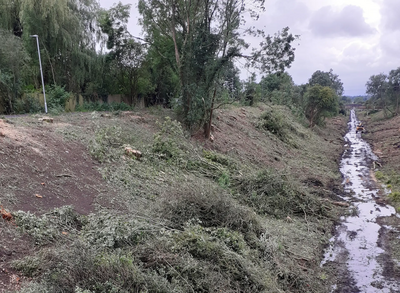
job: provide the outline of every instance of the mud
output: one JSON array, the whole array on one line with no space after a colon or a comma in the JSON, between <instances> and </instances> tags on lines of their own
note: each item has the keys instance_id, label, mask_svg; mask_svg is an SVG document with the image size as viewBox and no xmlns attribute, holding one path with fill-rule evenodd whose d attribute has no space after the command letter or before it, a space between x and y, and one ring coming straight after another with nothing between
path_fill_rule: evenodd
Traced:
<instances>
[{"instance_id":1,"label":"mud","mask_svg":"<svg viewBox=\"0 0 400 293\"><path fill-rule=\"evenodd\" d=\"M389 225L383 225L386 218L396 217L395 209L391 206L384 204L379 195L381 190L371 178L371 168L372 162L378 160L377 156L372 152L370 146L361 138L362 134L356 132L357 119L354 111L352 111L349 125L349 132L345 135L346 149L342 158L340 169L344 179L343 183L346 194L341 197L351 203L353 212L348 216L343 216L340 223L322 262L320 266L329 266L336 269L336 284L331 288L331 292L365 292L369 293L378 292L400 292L400 281L396 264L392 259L390 248L387 239L387 233L394 229Z\"/></svg>"}]
</instances>

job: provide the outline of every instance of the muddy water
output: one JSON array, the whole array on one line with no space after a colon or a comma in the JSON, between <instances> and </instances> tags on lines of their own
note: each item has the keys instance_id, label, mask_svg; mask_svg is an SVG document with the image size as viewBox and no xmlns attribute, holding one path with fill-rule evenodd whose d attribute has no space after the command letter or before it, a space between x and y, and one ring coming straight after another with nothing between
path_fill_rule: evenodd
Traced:
<instances>
[{"instance_id":1,"label":"muddy water","mask_svg":"<svg viewBox=\"0 0 400 293\"><path fill-rule=\"evenodd\" d=\"M346 194L343 198L350 203L352 212L350 216L342 217L335 236L331 240L331 244L321 264L323 266L327 265L341 267L338 271L338 283L332 288L331 292L365 292L369 293L378 292L400 292L400 284L383 275L383 266L379 262L380 257L385 251L379 247L378 240L381 227L377 222L377 218L390 216L395 214L395 209L391 206L377 203L378 191L371 183L370 170L372 161L377 160L370 147L361 137L360 133L356 134L357 119L353 109L349 124L349 131L345 137L347 147L341 162L340 170L343 175Z\"/></svg>"}]
</instances>

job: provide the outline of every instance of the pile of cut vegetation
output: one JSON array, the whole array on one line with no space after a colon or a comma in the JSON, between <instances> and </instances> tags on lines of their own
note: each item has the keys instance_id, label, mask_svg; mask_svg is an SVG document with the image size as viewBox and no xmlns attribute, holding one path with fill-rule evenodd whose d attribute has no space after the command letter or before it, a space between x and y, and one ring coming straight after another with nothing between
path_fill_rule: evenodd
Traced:
<instances>
[{"instance_id":1,"label":"pile of cut vegetation","mask_svg":"<svg viewBox=\"0 0 400 293\"><path fill-rule=\"evenodd\" d=\"M53 125L40 128L33 117L23 117L13 120L16 127L46 131L63 139L64 146L84 143L96 169L102 175L98 182L98 191L93 200L93 211L85 215L76 213L76 207L68 204L69 194L63 194L65 205L43 212L21 211L18 205L23 199L23 192L18 192L11 182L1 186L0 203L9 203L13 225L4 220L0 222L1 236L23 240L29 250L14 257L5 266L23 281L18 281L19 292L284 292L329 292L328 272L319 266L324 246L328 243L339 207L330 204L341 183L336 161L342 152L341 139L346 117L328 121L324 128L307 129L301 119L284 106L259 105L258 107L232 108L216 111L213 128L214 142L189 135L168 110L156 108L144 112L116 113L103 117L97 113L57 116ZM80 173L71 166L65 173L79 179ZM139 152L140 156L130 156L125 153L126 147ZM4 197L11 194L14 202ZM97 182L93 178L90 186L95 186Z\"/></svg>"}]
</instances>

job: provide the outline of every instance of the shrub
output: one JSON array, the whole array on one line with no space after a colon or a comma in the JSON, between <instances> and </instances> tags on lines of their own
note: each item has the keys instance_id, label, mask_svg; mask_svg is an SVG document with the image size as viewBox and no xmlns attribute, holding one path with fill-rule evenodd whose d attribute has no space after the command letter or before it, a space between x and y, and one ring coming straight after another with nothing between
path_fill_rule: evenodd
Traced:
<instances>
[{"instance_id":1,"label":"shrub","mask_svg":"<svg viewBox=\"0 0 400 293\"><path fill-rule=\"evenodd\" d=\"M110 161L114 161L122 155L123 136L121 127L117 126L111 126L107 127L100 127L96 129L94 139L91 139L89 143L89 149L90 153L94 158L100 162Z\"/></svg>"},{"instance_id":2,"label":"shrub","mask_svg":"<svg viewBox=\"0 0 400 293\"><path fill-rule=\"evenodd\" d=\"M173 121L170 117L166 117L165 121L162 124L158 123L161 128L159 132L155 134L154 139L152 150L155 153L161 154L164 157L169 160L175 160L179 159L182 155L182 144L179 144L179 141L183 141L185 139L183 129L181 125L178 121Z\"/></svg>"},{"instance_id":3,"label":"shrub","mask_svg":"<svg viewBox=\"0 0 400 293\"><path fill-rule=\"evenodd\" d=\"M38 99L33 96L28 94L25 98L16 99L14 107L14 111L19 114L30 113L37 113L43 111L43 108L40 103Z\"/></svg>"},{"instance_id":4,"label":"shrub","mask_svg":"<svg viewBox=\"0 0 400 293\"><path fill-rule=\"evenodd\" d=\"M188 221L197 220L205 227L224 227L242 233L249 239L262 233L263 229L261 222L251 210L240 205L228 194L225 191L217 189L208 183L203 181L197 187L195 183L182 186L172 195L162 200L159 208L162 215L169 220L171 226L180 229L185 226Z\"/></svg>"},{"instance_id":5,"label":"shrub","mask_svg":"<svg viewBox=\"0 0 400 293\"><path fill-rule=\"evenodd\" d=\"M69 245L43 251L40 264L37 268L37 272L42 275L40 276L49 292L57 293L66 292L76 292L77 288L82 291L103 293L114 292L126 293L131 292L170 292L173 290L168 290L169 285L167 281L151 272L144 272L135 262L134 257L131 253L120 250L111 251L77 241ZM18 268L22 268L24 264L30 257L26 257L19 262Z\"/></svg>"},{"instance_id":6,"label":"shrub","mask_svg":"<svg viewBox=\"0 0 400 293\"><path fill-rule=\"evenodd\" d=\"M285 217L294 214L310 214L325 215L326 213L321 202L306 193L301 189L290 182L285 176L280 174L273 170L266 169L255 174L250 175L246 177L239 178L234 185L238 193L237 196L239 200L253 208L260 214L265 215L273 215L277 217Z\"/></svg>"},{"instance_id":7,"label":"shrub","mask_svg":"<svg viewBox=\"0 0 400 293\"><path fill-rule=\"evenodd\" d=\"M293 134L303 138L305 137L305 134L299 130L299 127L295 127L296 123L288 119L284 112L279 111L272 109L271 110L264 112L261 116L256 126L258 128L263 129L273 134L278 137L282 141L288 143L294 146L296 146L292 140Z\"/></svg>"},{"instance_id":8,"label":"shrub","mask_svg":"<svg viewBox=\"0 0 400 293\"><path fill-rule=\"evenodd\" d=\"M101 103L100 101L90 102L84 102L83 105L77 105L75 111L83 112L100 111L126 111L133 110L134 107L127 104L123 102L119 103L115 102L110 103Z\"/></svg>"},{"instance_id":9,"label":"shrub","mask_svg":"<svg viewBox=\"0 0 400 293\"><path fill-rule=\"evenodd\" d=\"M54 210L39 217L28 212L19 211L13 214L16 220L17 226L24 232L32 236L35 240L36 244L42 245L50 243L62 238L63 236L62 232L75 233L82 225L82 218L74 212L72 206L65 206L60 208L55 208Z\"/></svg>"},{"instance_id":10,"label":"shrub","mask_svg":"<svg viewBox=\"0 0 400 293\"><path fill-rule=\"evenodd\" d=\"M49 109L49 111L53 111L54 113L63 112L65 111L65 105L66 101L70 98L71 94L65 90L65 88L60 86L54 85L53 85L48 88L46 98L47 105Z\"/></svg>"},{"instance_id":11,"label":"shrub","mask_svg":"<svg viewBox=\"0 0 400 293\"><path fill-rule=\"evenodd\" d=\"M88 222L84 227L81 234L88 243L102 247L114 248L118 248L130 245L131 246L135 245L147 238L151 235L151 231L155 229L150 225L130 217L124 217L105 212L102 212L97 214L90 214L88 217Z\"/></svg>"},{"instance_id":12,"label":"shrub","mask_svg":"<svg viewBox=\"0 0 400 293\"><path fill-rule=\"evenodd\" d=\"M212 229L206 229L198 225L188 225L183 231L174 235L176 242L176 250L190 254L196 259L209 262L214 264L214 270L221 271L225 278L231 280L231 286L238 289L241 292L266 292L270 282L269 278L268 271L257 262L253 262L232 250L226 244L227 239L226 237L228 230ZM234 239L240 241L240 237L238 238L230 234L230 240ZM243 247L245 245L242 241Z\"/></svg>"},{"instance_id":13,"label":"shrub","mask_svg":"<svg viewBox=\"0 0 400 293\"><path fill-rule=\"evenodd\" d=\"M261 128L266 130L277 136L281 139L284 140L286 137L286 126L287 126L282 115L272 110L265 112L262 114L260 122L258 126Z\"/></svg>"}]
</instances>

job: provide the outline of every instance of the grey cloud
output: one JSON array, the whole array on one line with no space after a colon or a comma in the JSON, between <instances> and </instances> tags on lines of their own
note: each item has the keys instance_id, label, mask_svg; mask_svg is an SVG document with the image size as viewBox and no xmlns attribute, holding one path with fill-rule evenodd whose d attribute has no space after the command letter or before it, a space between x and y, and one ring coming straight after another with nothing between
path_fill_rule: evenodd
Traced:
<instances>
[{"instance_id":1,"label":"grey cloud","mask_svg":"<svg viewBox=\"0 0 400 293\"><path fill-rule=\"evenodd\" d=\"M278 14L276 16L276 20L280 19L281 22L285 22L287 24L284 26L294 26L295 24L299 24L305 21L311 14L307 6L303 3L299 2L295 0L290 0L288 1L278 1L276 5L277 5Z\"/></svg>"},{"instance_id":2,"label":"grey cloud","mask_svg":"<svg viewBox=\"0 0 400 293\"><path fill-rule=\"evenodd\" d=\"M399 61L399 57L400 37L400 29L399 31L389 32L382 34L380 41L381 49L383 50L384 54L391 57L394 63Z\"/></svg>"},{"instance_id":3,"label":"grey cloud","mask_svg":"<svg viewBox=\"0 0 400 293\"><path fill-rule=\"evenodd\" d=\"M360 7L352 5L348 5L340 11L336 11L330 6L323 7L314 13L310 21L310 28L313 34L324 37L341 36L348 36L352 37L372 34L376 31L366 23L363 15L363 11Z\"/></svg>"},{"instance_id":4,"label":"grey cloud","mask_svg":"<svg viewBox=\"0 0 400 293\"><path fill-rule=\"evenodd\" d=\"M392 31L400 31L400 19L399 15L400 11L400 1L398 0L384 0L382 4L381 14L382 20L383 28Z\"/></svg>"},{"instance_id":5,"label":"grey cloud","mask_svg":"<svg viewBox=\"0 0 400 293\"><path fill-rule=\"evenodd\" d=\"M257 22L248 22L252 25L259 27L263 27L266 31L268 33L272 34L285 27L289 27L292 33L301 34L301 28L304 27L307 22L307 19L310 17L311 13L307 6L303 3L297 0L271 0L266 2L266 11L260 18Z\"/></svg>"}]
</instances>

